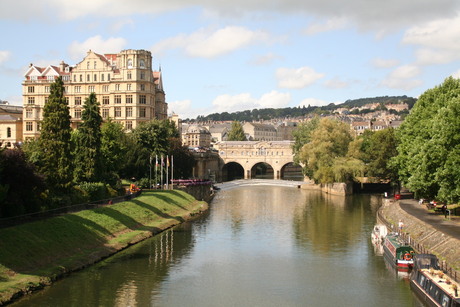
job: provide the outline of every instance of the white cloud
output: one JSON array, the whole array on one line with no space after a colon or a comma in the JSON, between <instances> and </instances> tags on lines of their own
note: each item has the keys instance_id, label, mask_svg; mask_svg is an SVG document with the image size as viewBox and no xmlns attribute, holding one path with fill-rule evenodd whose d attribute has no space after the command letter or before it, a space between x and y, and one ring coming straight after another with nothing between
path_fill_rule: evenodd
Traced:
<instances>
[{"instance_id":1,"label":"white cloud","mask_svg":"<svg viewBox=\"0 0 460 307\"><path fill-rule=\"evenodd\" d=\"M70 56L73 60L78 60L82 59L85 55L87 51L91 49L96 52L111 53L111 52L116 53L123 49L127 42L124 38L109 38L105 40L99 35L88 38L86 41L80 43L76 41L72 42L68 48L68 52Z\"/></svg>"},{"instance_id":2,"label":"white cloud","mask_svg":"<svg viewBox=\"0 0 460 307\"><path fill-rule=\"evenodd\" d=\"M211 113L218 112L216 113L227 112L233 112L258 108L280 108L285 107L290 103L291 97L289 93L281 93L276 91L272 91L263 95L259 98L254 98L248 93L243 93L236 95L230 95L226 94L216 97L212 103L214 107L213 109L207 113Z\"/></svg>"},{"instance_id":3,"label":"white cloud","mask_svg":"<svg viewBox=\"0 0 460 307\"><path fill-rule=\"evenodd\" d=\"M421 25L414 26L407 30L402 40L403 43L422 47L416 51L417 62L423 65L438 64L445 64L460 59L460 46L454 42L460 41L460 15L455 16L457 17L438 19L429 21Z\"/></svg>"},{"instance_id":4,"label":"white cloud","mask_svg":"<svg viewBox=\"0 0 460 307\"><path fill-rule=\"evenodd\" d=\"M278 81L278 86L282 88L299 89L304 88L312 84L318 80L324 77L324 74L318 73L310 67L302 67L298 68L281 68L277 69L276 73L276 77Z\"/></svg>"},{"instance_id":5,"label":"white cloud","mask_svg":"<svg viewBox=\"0 0 460 307\"><path fill-rule=\"evenodd\" d=\"M451 75L452 77L460 79L460 69L455 72L451 74L453 75Z\"/></svg>"},{"instance_id":6,"label":"white cloud","mask_svg":"<svg viewBox=\"0 0 460 307\"><path fill-rule=\"evenodd\" d=\"M250 61L250 64L258 66L262 65L266 65L271 63L277 60L281 60L284 58L281 56L277 55L273 53L270 53L256 57Z\"/></svg>"},{"instance_id":7,"label":"white cloud","mask_svg":"<svg viewBox=\"0 0 460 307\"><path fill-rule=\"evenodd\" d=\"M345 88L349 86L349 82L344 81L338 78L335 78L328 80L325 82L325 86L328 88L334 89L338 89Z\"/></svg>"},{"instance_id":8,"label":"white cloud","mask_svg":"<svg viewBox=\"0 0 460 307\"><path fill-rule=\"evenodd\" d=\"M404 65L398 67L387 76L381 83L381 85L391 88L397 89L410 90L422 85L422 81L418 79L413 79L420 75L421 71L420 68L414 65Z\"/></svg>"},{"instance_id":9,"label":"white cloud","mask_svg":"<svg viewBox=\"0 0 460 307\"><path fill-rule=\"evenodd\" d=\"M6 50L0 50L0 65L5 62L10 58L11 52L10 52Z\"/></svg>"},{"instance_id":10,"label":"white cloud","mask_svg":"<svg viewBox=\"0 0 460 307\"><path fill-rule=\"evenodd\" d=\"M183 34L163 40L153 46L150 50L155 54L159 54L171 49L183 49L188 56L195 57L211 58L237 50L259 41L264 41L268 39L268 35L261 31L252 31L243 27L235 26L229 26L213 31L206 29L202 29L191 34L187 35Z\"/></svg>"},{"instance_id":11,"label":"white cloud","mask_svg":"<svg viewBox=\"0 0 460 307\"><path fill-rule=\"evenodd\" d=\"M341 17L339 18L332 18L328 20L324 23L315 23L308 26L303 32L307 35L313 35L324 32L343 29L347 26L348 22L346 18Z\"/></svg>"},{"instance_id":12,"label":"white cloud","mask_svg":"<svg viewBox=\"0 0 460 307\"><path fill-rule=\"evenodd\" d=\"M313 98L306 98L301 101L299 105L301 107L306 106L304 107L313 106L325 106L330 104L331 102L319 99ZM337 104L343 103L341 102L333 102L332 103Z\"/></svg>"},{"instance_id":13,"label":"white cloud","mask_svg":"<svg viewBox=\"0 0 460 307\"><path fill-rule=\"evenodd\" d=\"M399 65L399 61L395 59L388 59L376 58L372 60L372 65L376 68L391 68L396 66Z\"/></svg>"}]
</instances>

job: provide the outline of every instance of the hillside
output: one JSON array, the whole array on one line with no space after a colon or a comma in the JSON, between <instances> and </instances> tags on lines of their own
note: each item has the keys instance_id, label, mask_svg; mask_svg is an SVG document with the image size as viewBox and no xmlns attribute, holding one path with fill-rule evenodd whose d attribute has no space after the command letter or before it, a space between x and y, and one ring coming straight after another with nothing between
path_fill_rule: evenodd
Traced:
<instances>
[{"instance_id":1,"label":"hillside","mask_svg":"<svg viewBox=\"0 0 460 307\"><path fill-rule=\"evenodd\" d=\"M220 121L251 121L268 120L280 118L293 118L304 117L309 115L329 113L342 108L353 110L354 114L366 113L366 109L360 110L358 109L370 104L379 104L382 108L387 105L403 104L407 104L410 110L416 102L416 98L409 97L405 96L386 96L370 98L363 98L345 101L344 103L338 104L330 104L326 106L319 107L315 106L278 108L279 109L270 108L247 110L230 113L226 112L220 113L213 113L206 116L199 116L195 119L187 119L182 122L186 123L195 122Z\"/></svg>"}]
</instances>

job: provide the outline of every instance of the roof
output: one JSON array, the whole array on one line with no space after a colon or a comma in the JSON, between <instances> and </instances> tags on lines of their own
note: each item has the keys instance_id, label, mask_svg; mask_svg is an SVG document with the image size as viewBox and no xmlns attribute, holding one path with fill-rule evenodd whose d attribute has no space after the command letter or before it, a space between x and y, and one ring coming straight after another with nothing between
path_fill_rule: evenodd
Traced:
<instances>
[{"instance_id":1,"label":"roof","mask_svg":"<svg viewBox=\"0 0 460 307\"><path fill-rule=\"evenodd\" d=\"M0 115L0 121L16 121L20 120L20 118L9 115Z\"/></svg>"}]
</instances>

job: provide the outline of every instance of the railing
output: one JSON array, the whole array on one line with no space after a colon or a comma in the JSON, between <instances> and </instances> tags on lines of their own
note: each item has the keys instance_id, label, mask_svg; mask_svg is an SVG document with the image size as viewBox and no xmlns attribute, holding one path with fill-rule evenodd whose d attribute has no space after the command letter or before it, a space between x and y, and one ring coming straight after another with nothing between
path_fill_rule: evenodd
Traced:
<instances>
[{"instance_id":1,"label":"railing","mask_svg":"<svg viewBox=\"0 0 460 307\"><path fill-rule=\"evenodd\" d=\"M132 199L139 196L142 191L139 191L134 193L112 198L95 201L87 203L74 205L38 212L23 215L0 219L0 228L10 227L17 225L36 221L62 215L64 214L73 213L85 210L92 209L105 206Z\"/></svg>"},{"instance_id":2,"label":"railing","mask_svg":"<svg viewBox=\"0 0 460 307\"><path fill-rule=\"evenodd\" d=\"M434 254L432 251L424 246L419 242L411 237L409 233L401 232L400 234L401 238L411 246L417 253L422 254ZM456 270L451 266L445 260L441 260L439 264L440 267L443 272L457 282L460 282L460 272ZM382 213L381 207L377 212L378 219L386 225L388 229L396 230L397 226L392 224L386 219Z\"/></svg>"}]
</instances>

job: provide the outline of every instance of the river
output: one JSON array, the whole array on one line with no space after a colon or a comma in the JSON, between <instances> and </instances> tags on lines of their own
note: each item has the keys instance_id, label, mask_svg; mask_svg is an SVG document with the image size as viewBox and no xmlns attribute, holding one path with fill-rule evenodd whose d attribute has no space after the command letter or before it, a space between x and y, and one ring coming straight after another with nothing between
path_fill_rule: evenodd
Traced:
<instances>
[{"instance_id":1,"label":"river","mask_svg":"<svg viewBox=\"0 0 460 307\"><path fill-rule=\"evenodd\" d=\"M276 186L242 186L219 191L213 201L209 212L197 220L172 229L127 249L89 268L72 274L49 287L17 302L11 306L233 306L420 306L410 289L408 280L386 266L383 257L375 254L370 237L379 203L377 196L359 195L344 197L327 195L317 191L306 191L292 187Z\"/></svg>"}]
</instances>

